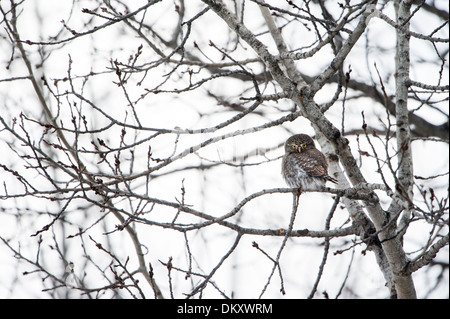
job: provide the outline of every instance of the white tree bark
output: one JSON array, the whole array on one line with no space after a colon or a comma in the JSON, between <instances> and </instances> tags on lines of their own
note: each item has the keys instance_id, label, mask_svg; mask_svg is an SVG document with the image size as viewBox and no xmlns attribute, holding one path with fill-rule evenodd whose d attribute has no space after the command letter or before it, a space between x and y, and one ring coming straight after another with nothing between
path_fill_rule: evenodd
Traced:
<instances>
[{"instance_id":1,"label":"white tree bark","mask_svg":"<svg viewBox=\"0 0 450 319\"><path fill-rule=\"evenodd\" d=\"M409 60L409 36L405 31L409 31L409 24L411 1L401 1L397 0L395 5L397 13L397 24L402 26L402 28L397 28L396 62L396 98L396 129L398 160L398 183L396 183L396 193L402 198L412 205L413 197L413 166L411 148L411 141L408 108L408 94L409 72L410 61ZM408 265L409 261L401 245L402 234L406 231L411 213L410 207L404 209L398 228L394 227L391 231L383 235L386 239L394 237L392 246L397 248L393 251L386 249L390 252L388 255L395 278L396 289L399 298L416 298L416 293L411 274L402 275L405 268ZM392 201L391 207L389 209L390 219L396 219L403 208L395 201Z\"/></svg>"}]
</instances>

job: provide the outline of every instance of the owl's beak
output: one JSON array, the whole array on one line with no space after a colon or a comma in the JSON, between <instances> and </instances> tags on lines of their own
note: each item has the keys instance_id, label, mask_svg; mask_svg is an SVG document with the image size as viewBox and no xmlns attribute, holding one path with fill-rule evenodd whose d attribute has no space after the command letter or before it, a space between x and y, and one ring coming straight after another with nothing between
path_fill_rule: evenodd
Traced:
<instances>
[{"instance_id":1,"label":"owl's beak","mask_svg":"<svg viewBox=\"0 0 450 319\"><path fill-rule=\"evenodd\" d=\"M302 152L302 148L298 146L297 146L296 150L300 153Z\"/></svg>"}]
</instances>

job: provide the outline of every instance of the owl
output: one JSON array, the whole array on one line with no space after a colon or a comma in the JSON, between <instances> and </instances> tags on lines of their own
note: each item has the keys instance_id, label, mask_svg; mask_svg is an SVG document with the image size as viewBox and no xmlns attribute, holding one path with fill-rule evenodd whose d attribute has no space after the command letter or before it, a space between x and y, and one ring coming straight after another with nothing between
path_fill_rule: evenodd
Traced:
<instances>
[{"instance_id":1,"label":"owl","mask_svg":"<svg viewBox=\"0 0 450 319\"><path fill-rule=\"evenodd\" d=\"M326 180L336 184L337 184L337 180L329 176L327 171L328 167L326 157L315 146L313 139L309 136L305 134L298 134L290 137L285 143L285 154L282 161L282 174L289 187L298 188L300 193L303 188L308 189L316 189L325 186Z\"/></svg>"}]
</instances>

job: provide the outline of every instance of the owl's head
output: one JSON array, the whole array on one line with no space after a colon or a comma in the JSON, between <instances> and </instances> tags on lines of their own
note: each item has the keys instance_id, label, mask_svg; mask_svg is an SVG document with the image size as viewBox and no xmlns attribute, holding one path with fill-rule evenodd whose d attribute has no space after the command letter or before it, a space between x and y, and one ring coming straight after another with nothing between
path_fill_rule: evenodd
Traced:
<instances>
[{"instance_id":1,"label":"owl's head","mask_svg":"<svg viewBox=\"0 0 450 319\"><path fill-rule=\"evenodd\" d=\"M291 136L285 143L285 152L288 153L302 152L310 149L314 149L315 148L315 144L312 138L309 136L305 134L296 134L298 135Z\"/></svg>"}]
</instances>

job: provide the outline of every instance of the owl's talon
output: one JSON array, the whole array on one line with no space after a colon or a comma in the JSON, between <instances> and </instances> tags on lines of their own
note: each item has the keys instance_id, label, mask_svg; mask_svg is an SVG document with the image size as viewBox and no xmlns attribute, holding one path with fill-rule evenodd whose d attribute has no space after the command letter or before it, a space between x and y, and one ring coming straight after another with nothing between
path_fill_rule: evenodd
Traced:
<instances>
[{"instance_id":1,"label":"owl's talon","mask_svg":"<svg viewBox=\"0 0 450 319\"><path fill-rule=\"evenodd\" d=\"M297 197L301 197L300 196L302 193L302 188L303 187L299 186L296 193Z\"/></svg>"}]
</instances>

